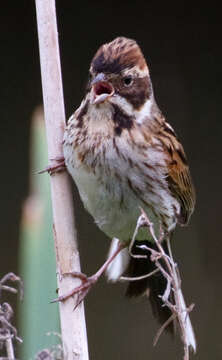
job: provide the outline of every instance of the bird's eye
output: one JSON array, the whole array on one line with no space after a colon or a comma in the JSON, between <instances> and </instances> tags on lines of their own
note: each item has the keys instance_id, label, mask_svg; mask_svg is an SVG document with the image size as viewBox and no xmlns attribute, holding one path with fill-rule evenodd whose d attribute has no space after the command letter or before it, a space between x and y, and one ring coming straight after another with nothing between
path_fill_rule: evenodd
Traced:
<instances>
[{"instance_id":1,"label":"bird's eye","mask_svg":"<svg viewBox=\"0 0 222 360\"><path fill-rule=\"evenodd\" d=\"M130 86L132 83L133 79L131 75L129 75L125 77L124 76L123 81L125 86Z\"/></svg>"}]
</instances>

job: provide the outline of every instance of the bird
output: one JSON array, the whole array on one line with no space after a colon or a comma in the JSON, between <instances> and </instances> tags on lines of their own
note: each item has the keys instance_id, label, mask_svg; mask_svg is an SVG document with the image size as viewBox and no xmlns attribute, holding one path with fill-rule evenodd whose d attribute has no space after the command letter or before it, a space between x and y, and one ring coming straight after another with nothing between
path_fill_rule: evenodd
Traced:
<instances>
[{"instance_id":1,"label":"bird","mask_svg":"<svg viewBox=\"0 0 222 360\"><path fill-rule=\"evenodd\" d=\"M195 205L195 192L186 156L182 145L172 126L169 124L156 103L148 65L140 47L135 40L120 36L99 47L90 64L89 79L82 102L79 107L69 119L64 134L63 146L65 165L76 185L85 208L92 216L97 226L112 240L108 258L102 267L91 277L75 274L82 279L82 284L71 292L80 295L80 302L93 284L105 270L109 281L116 282L125 274L130 277L139 277L153 271L155 266L145 245L155 250L156 246L147 228L141 227L138 231L130 253L129 248L140 213L140 207L144 210L152 223L156 234L160 236L160 223L164 236L162 243L167 253L166 239L171 238L177 225L187 225ZM160 297L166 288L166 279L158 272L151 277L129 282L126 295L130 297L148 296L154 314L162 325L170 316L170 310L164 306ZM58 297L59 302L65 300L70 294Z\"/></svg>"}]
</instances>

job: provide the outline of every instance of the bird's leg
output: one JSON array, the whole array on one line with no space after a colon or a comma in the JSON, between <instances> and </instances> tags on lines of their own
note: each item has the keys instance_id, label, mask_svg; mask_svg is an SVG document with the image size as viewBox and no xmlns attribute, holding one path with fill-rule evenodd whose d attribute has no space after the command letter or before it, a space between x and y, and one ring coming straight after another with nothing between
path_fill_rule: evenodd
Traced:
<instances>
[{"instance_id":1,"label":"bird's leg","mask_svg":"<svg viewBox=\"0 0 222 360\"><path fill-rule=\"evenodd\" d=\"M63 156L59 157L57 157L51 160L56 162L56 164L54 165L50 165L48 166L44 169L38 172L38 174L42 174L46 172L48 172L51 176L54 173L64 171L66 169L65 160Z\"/></svg>"},{"instance_id":2,"label":"bird's leg","mask_svg":"<svg viewBox=\"0 0 222 360\"><path fill-rule=\"evenodd\" d=\"M97 281L100 277L105 271L109 265L115 258L126 245L122 243L119 243L117 248L115 252L111 255L99 269L96 273L89 277L88 278L85 274L78 272L72 272L64 274L65 275L70 275L80 279L82 282L82 284L76 287L64 295L62 295L55 299L51 301L52 303L62 301L64 301L72 296L77 294L78 296L75 308L81 303L87 294L90 289Z\"/></svg>"}]
</instances>

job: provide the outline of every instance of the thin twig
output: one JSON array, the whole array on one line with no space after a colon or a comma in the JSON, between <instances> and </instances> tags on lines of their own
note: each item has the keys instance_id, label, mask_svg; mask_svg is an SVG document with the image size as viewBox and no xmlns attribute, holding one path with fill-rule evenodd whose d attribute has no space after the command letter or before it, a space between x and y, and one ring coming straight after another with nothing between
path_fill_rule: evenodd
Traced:
<instances>
[{"instance_id":1,"label":"thin twig","mask_svg":"<svg viewBox=\"0 0 222 360\"><path fill-rule=\"evenodd\" d=\"M155 269L155 270L147 274L141 276L131 277L122 276L120 277L120 281L136 281L144 279L152 276L161 270L157 269Z\"/></svg>"},{"instance_id":2,"label":"thin twig","mask_svg":"<svg viewBox=\"0 0 222 360\"><path fill-rule=\"evenodd\" d=\"M129 247L129 253L131 257L136 258L147 258L147 256L145 255L139 255L139 254L137 255L132 253L132 249L136 239L136 236L138 232L139 228L145 225L144 218L143 216L140 216L137 221L136 227L131 241Z\"/></svg>"},{"instance_id":3,"label":"thin twig","mask_svg":"<svg viewBox=\"0 0 222 360\"><path fill-rule=\"evenodd\" d=\"M160 337L163 332L172 321L175 321L173 320L177 317L176 316L175 314L172 314L165 323L161 326L156 335L153 342L153 346L156 346Z\"/></svg>"},{"instance_id":4,"label":"thin twig","mask_svg":"<svg viewBox=\"0 0 222 360\"><path fill-rule=\"evenodd\" d=\"M196 342L195 337L189 315L189 310L186 306L183 296L181 288L181 280L179 276L178 277L179 271L173 259L173 258L169 237L167 240L168 250L171 258L174 265L172 267L172 280L174 284L173 289L174 289L174 293L175 301L177 307L178 313L178 320L180 324L181 331L184 342L184 349L189 348L190 345L193 349L195 353L196 349ZM185 354L189 353L189 351L185 350ZM190 358L186 356L184 359L188 359Z\"/></svg>"},{"instance_id":5,"label":"thin twig","mask_svg":"<svg viewBox=\"0 0 222 360\"><path fill-rule=\"evenodd\" d=\"M148 250L151 253L150 258L155 264L156 270L160 271L167 281L167 285L163 295L159 295L163 302L163 306L167 306L171 310L172 314L170 318L162 325L157 334L154 341L155 346L164 329L168 326L170 322L176 319L178 320L181 336L184 347L184 360L189 360L189 348L191 347L195 353L196 349L196 342L189 315L189 313L194 306L186 307L181 288L181 280L178 267L173 258L168 234L164 234L160 225L160 235L158 239L155 233L154 226L142 208L141 210L141 215L138 220L136 228L133 236L131 250L135 240L139 229L141 225L143 226L147 225L150 233L156 245L157 251L144 244L138 247ZM163 249L162 242L166 237L169 255ZM172 292L175 304L171 303L169 299ZM160 258L162 261L160 264ZM161 264L164 263L164 266Z\"/></svg>"},{"instance_id":6,"label":"thin twig","mask_svg":"<svg viewBox=\"0 0 222 360\"><path fill-rule=\"evenodd\" d=\"M1 292L2 290L14 293L17 293L18 291L18 290L13 287L4 284L7 282L10 281L16 282L18 283L19 292L20 296L20 300L24 299L23 298L23 294L24 290L23 282L21 278L13 273L14 272L10 272L3 276L0 281L0 295L1 297Z\"/></svg>"},{"instance_id":7,"label":"thin twig","mask_svg":"<svg viewBox=\"0 0 222 360\"><path fill-rule=\"evenodd\" d=\"M0 304L0 348L3 344L6 350L7 356L6 360L14 360L15 358L13 343L14 340L22 344L22 340L17 334L17 329L11 324L11 320L13 316L13 310L10 304L6 302ZM0 280L0 301L1 299L1 290L14 293L18 293L18 290L12 287L4 284L9 281L13 281L18 282L20 291L20 299L23 294L23 284L21 279L13 273L11 272L2 277Z\"/></svg>"}]
</instances>

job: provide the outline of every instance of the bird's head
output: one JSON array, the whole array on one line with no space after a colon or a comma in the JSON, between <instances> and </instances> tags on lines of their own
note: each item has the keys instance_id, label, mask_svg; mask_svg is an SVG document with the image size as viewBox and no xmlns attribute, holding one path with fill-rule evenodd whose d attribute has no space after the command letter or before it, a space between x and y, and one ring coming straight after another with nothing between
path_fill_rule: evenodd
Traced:
<instances>
[{"instance_id":1,"label":"bird's head","mask_svg":"<svg viewBox=\"0 0 222 360\"><path fill-rule=\"evenodd\" d=\"M124 37L118 37L111 42L103 45L99 48L92 60L90 68L90 80L89 84L90 96L90 103L96 105L105 104L109 102L120 107L124 110L139 111L152 96L152 86L147 65L140 48L135 41Z\"/></svg>"}]
</instances>

